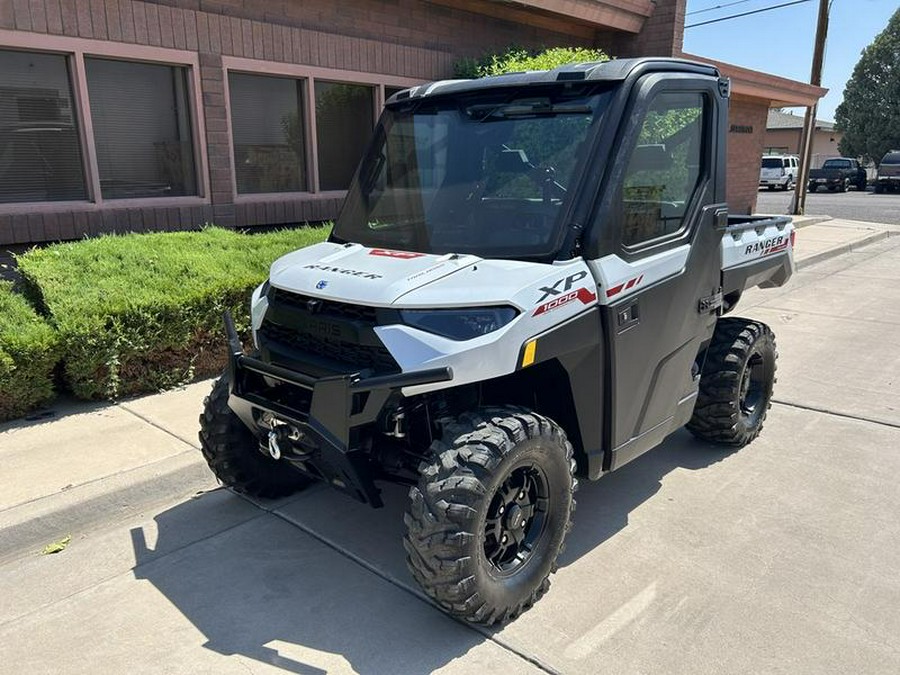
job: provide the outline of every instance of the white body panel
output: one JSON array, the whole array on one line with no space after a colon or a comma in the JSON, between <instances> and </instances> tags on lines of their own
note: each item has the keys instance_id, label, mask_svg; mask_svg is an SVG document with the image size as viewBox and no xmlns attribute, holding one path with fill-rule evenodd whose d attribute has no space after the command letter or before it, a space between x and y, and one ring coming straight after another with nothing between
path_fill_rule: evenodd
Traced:
<instances>
[{"instance_id":1,"label":"white body panel","mask_svg":"<svg viewBox=\"0 0 900 675\"><path fill-rule=\"evenodd\" d=\"M630 262L614 254L589 262L579 259L549 264L449 255L442 256L373 249L358 245L323 243L286 255L271 266L270 285L303 295L342 302L399 309L440 309L512 306L520 312L510 323L488 334L468 340L454 340L403 324L376 326L375 332L404 372L448 366L453 370L452 386L496 378L515 371L524 343L598 304L615 303L651 285L684 273L690 250L689 244ZM724 233L719 264L730 267L779 253L788 255L793 225L771 223ZM268 304L259 287L254 293L251 311L254 334L260 326ZM412 395L448 387L448 382L404 388L403 394Z\"/></svg>"},{"instance_id":2,"label":"white body panel","mask_svg":"<svg viewBox=\"0 0 900 675\"><path fill-rule=\"evenodd\" d=\"M634 294L650 285L682 273L688 258L690 244L685 245L631 262L626 261L617 255L608 255L598 260L588 263L601 288L600 304L609 304Z\"/></svg>"},{"instance_id":3,"label":"white body panel","mask_svg":"<svg viewBox=\"0 0 900 675\"><path fill-rule=\"evenodd\" d=\"M778 225L769 221L768 224L752 227L740 226L729 228L724 235L722 241L722 267L726 269L755 261L765 257L786 254L793 257L792 240L794 229L793 223L789 222Z\"/></svg>"},{"instance_id":4,"label":"white body panel","mask_svg":"<svg viewBox=\"0 0 900 675\"><path fill-rule=\"evenodd\" d=\"M483 259L473 256L438 256L324 243L289 254L273 264L270 277L271 286L300 294L343 302L401 309L439 309L502 306L513 306L520 312L510 323L495 331L470 340L454 340L402 324L378 326L375 331L404 372L447 366L454 370L453 386L502 376L515 370L522 346L525 342L597 304L597 288L587 264L581 259L555 264ZM260 325L268 303L257 288L253 298L252 314L254 332ZM407 395L445 388L445 383L403 389Z\"/></svg>"}]
</instances>

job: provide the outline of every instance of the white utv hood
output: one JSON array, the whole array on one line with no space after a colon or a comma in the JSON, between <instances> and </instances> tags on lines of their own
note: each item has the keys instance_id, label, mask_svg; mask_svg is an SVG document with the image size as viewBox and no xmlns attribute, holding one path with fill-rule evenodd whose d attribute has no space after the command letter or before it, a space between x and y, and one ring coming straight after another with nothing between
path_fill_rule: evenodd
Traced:
<instances>
[{"instance_id":1,"label":"white utv hood","mask_svg":"<svg viewBox=\"0 0 900 675\"><path fill-rule=\"evenodd\" d=\"M270 285L294 293L353 304L413 310L445 310L501 306L514 307L518 313L512 321L496 330L471 339L456 340L401 323L375 327L376 333L404 372L447 366L453 370L453 382L404 388L406 395L507 375L517 369L524 344L597 304L597 287L586 263L580 259L555 264L485 259L469 255L437 255L369 248L356 244L323 243L289 254L275 262L271 268ZM268 303L258 292L254 295L254 329L259 328Z\"/></svg>"},{"instance_id":2,"label":"white utv hood","mask_svg":"<svg viewBox=\"0 0 900 675\"><path fill-rule=\"evenodd\" d=\"M441 256L383 249L372 249L356 244L321 243L284 256L271 265L270 282L273 286L300 294L336 300L342 302L372 306L389 306L406 293L477 263L481 258L465 255L447 255Z\"/></svg>"}]
</instances>

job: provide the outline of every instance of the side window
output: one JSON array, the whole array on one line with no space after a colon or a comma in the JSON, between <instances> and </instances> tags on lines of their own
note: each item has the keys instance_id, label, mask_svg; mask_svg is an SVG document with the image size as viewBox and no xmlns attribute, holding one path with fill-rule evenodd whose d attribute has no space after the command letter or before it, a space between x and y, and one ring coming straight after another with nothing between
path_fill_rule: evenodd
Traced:
<instances>
[{"instance_id":1,"label":"side window","mask_svg":"<svg viewBox=\"0 0 900 675\"><path fill-rule=\"evenodd\" d=\"M679 93L671 92L657 95L643 123L636 146L631 153L624 181L622 205L623 213L623 244L628 247L675 233L682 227L688 206L697 187L702 173L704 98L701 93Z\"/></svg>"}]
</instances>

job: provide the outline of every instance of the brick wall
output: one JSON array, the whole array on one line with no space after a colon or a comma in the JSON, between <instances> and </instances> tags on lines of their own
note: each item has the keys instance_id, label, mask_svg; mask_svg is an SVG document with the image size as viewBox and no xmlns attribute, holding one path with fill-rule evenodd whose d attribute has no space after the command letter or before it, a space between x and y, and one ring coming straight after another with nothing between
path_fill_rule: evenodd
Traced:
<instances>
[{"instance_id":1,"label":"brick wall","mask_svg":"<svg viewBox=\"0 0 900 675\"><path fill-rule=\"evenodd\" d=\"M758 191L761 158L764 146L768 108L767 103L748 99L732 98L729 113L729 127L753 127L753 133L740 133L729 131L727 141L727 201L731 213L747 214L755 211Z\"/></svg>"},{"instance_id":2,"label":"brick wall","mask_svg":"<svg viewBox=\"0 0 900 675\"><path fill-rule=\"evenodd\" d=\"M210 222L232 227L304 222L335 217L342 199L333 193L274 200L243 198L235 203L224 94L223 55L315 67L375 73L424 81L452 76L454 64L462 57L478 57L514 44L533 47L556 45L599 46L616 57L637 53L670 55L680 50L685 0L659 0L643 32L636 37L624 32L587 30L584 24L570 30L556 29L545 16L530 26L503 16L489 16L450 5L417 0L155 0L0 0L0 29L16 31L17 35L45 34L183 50L199 54L199 72L194 74L201 93L209 178L208 203L185 206L143 205L139 208L119 207L113 201L69 207L42 205L28 213L0 207L0 245L75 238L107 232L189 228Z\"/></svg>"},{"instance_id":3,"label":"brick wall","mask_svg":"<svg viewBox=\"0 0 900 675\"><path fill-rule=\"evenodd\" d=\"M686 5L687 0L657 0L653 12L645 22L641 31L634 40L623 43L621 56L677 56L682 53Z\"/></svg>"}]
</instances>

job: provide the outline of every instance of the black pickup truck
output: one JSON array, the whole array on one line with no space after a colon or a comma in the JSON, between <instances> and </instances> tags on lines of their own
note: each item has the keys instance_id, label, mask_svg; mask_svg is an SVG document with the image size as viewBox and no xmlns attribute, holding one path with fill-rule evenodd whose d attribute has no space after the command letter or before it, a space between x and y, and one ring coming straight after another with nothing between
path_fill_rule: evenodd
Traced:
<instances>
[{"instance_id":1,"label":"black pickup truck","mask_svg":"<svg viewBox=\"0 0 900 675\"><path fill-rule=\"evenodd\" d=\"M858 191L865 191L867 183L867 176L865 170L856 159L848 158L834 158L826 160L821 168L810 170L808 186L809 192L814 192L820 187L826 187L831 192L837 191L844 192L848 190L850 186L855 186Z\"/></svg>"}]
</instances>

